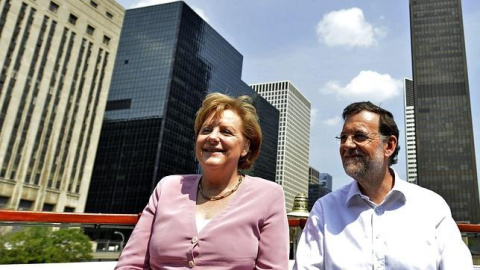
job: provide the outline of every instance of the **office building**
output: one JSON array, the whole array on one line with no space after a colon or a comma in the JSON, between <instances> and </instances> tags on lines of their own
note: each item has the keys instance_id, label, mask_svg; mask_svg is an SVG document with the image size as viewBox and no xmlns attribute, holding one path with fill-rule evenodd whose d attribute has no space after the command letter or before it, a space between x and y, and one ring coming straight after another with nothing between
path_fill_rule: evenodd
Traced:
<instances>
[{"instance_id":1,"label":"office building","mask_svg":"<svg viewBox=\"0 0 480 270\"><path fill-rule=\"evenodd\" d=\"M0 78L0 205L6 209L67 212L83 212L97 144L124 14L124 8L112 0L99 0L89 1L67 0L62 1L38 0L19 1L5 0L0 2L0 62L2 66Z\"/></svg>"},{"instance_id":2,"label":"office building","mask_svg":"<svg viewBox=\"0 0 480 270\"><path fill-rule=\"evenodd\" d=\"M309 171L308 194L308 211L311 211L316 201L320 198L331 192L331 188L327 188L329 182L331 187L331 182L332 178L329 174L325 173L321 173L312 167L309 167Z\"/></svg>"},{"instance_id":3,"label":"office building","mask_svg":"<svg viewBox=\"0 0 480 270\"><path fill-rule=\"evenodd\" d=\"M324 187L331 191L332 191L332 180L333 180L331 175L327 173L320 173L319 176L319 184Z\"/></svg>"},{"instance_id":4,"label":"office building","mask_svg":"<svg viewBox=\"0 0 480 270\"><path fill-rule=\"evenodd\" d=\"M416 153L415 125L414 100L414 96L413 81L409 79L405 78L404 81L404 97L405 119L405 140L406 150L407 172L407 181L411 183L416 183L417 174Z\"/></svg>"},{"instance_id":5,"label":"office building","mask_svg":"<svg viewBox=\"0 0 480 270\"><path fill-rule=\"evenodd\" d=\"M143 210L153 189L164 176L175 174L191 174L200 172L200 168L196 160L194 148L195 144L194 121L196 111L200 108L203 98L210 92L221 92L235 96L246 94L252 96L259 115L264 138L260 156L249 174L272 180L275 178L275 169L279 112L251 89L241 79L243 56L188 6L183 1L127 10L125 16L110 90L86 208L88 212L117 213L137 213Z\"/></svg>"},{"instance_id":6,"label":"office building","mask_svg":"<svg viewBox=\"0 0 480 270\"><path fill-rule=\"evenodd\" d=\"M303 193L308 195L309 167L309 150L310 128L310 112L311 104L290 81L281 81L277 82L254 84L250 85L252 88L280 111L276 175L276 182L282 186L284 190L286 202L286 208L291 209L293 205L293 201L296 195Z\"/></svg>"},{"instance_id":7,"label":"office building","mask_svg":"<svg viewBox=\"0 0 480 270\"><path fill-rule=\"evenodd\" d=\"M472 118L467 70L461 0L445 0L441 1L421 0L410 0L410 10L414 100L417 174L417 184L439 193L447 202L451 208L453 217L457 221L479 223L480 219L478 184L472 123Z\"/></svg>"}]
</instances>

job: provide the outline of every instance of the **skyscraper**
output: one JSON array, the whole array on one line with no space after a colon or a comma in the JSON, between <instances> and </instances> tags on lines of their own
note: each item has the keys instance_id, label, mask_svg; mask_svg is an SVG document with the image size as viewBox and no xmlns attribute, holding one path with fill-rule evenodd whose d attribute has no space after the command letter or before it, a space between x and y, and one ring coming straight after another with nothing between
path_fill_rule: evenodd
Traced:
<instances>
[{"instance_id":1,"label":"skyscraper","mask_svg":"<svg viewBox=\"0 0 480 270\"><path fill-rule=\"evenodd\" d=\"M330 182L330 187L332 178L329 174L325 173L321 173L312 167L309 167L309 171L308 194L308 210L311 211L316 201L320 198L331 192L331 188L330 189L327 187L328 183L326 182Z\"/></svg>"},{"instance_id":2,"label":"skyscraper","mask_svg":"<svg viewBox=\"0 0 480 270\"><path fill-rule=\"evenodd\" d=\"M153 189L163 176L174 174L190 174L199 172L194 149L195 144L194 123L195 114L208 92L222 92L235 96L246 94L252 96L259 115L264 138L260 156L250 173L271 180L275 179L275 170L279 112L251 89L241 79L243 56L188 6L183 1L166 4L128 10L126 12L110 91L87 203L87 212L120 213L138 213L144 208Z\"/></svg>"},{"instance_id":3,"label":"skyscraper","mask_svg":"<svg viewBox=\"0 0 480 270\"><path fill-rule=\"evenodd\" d=\"M310 112L311 104L290 81L281 81L278 82L255 84L250 85L253 89L279 110L280 114L276 174L276 182L284 187L286 203L286 208L291 209L293 205L293 201L296 195L303 193L308 195L309 167L309 150L310 128Z\"/></svg>"},{"instance_id":4,"label":"skyscraper","mask_svg":"<svg viewBox=\"0 0 480 270\"><path fill-rule=\"evenodd\" d=\"M75 0L52 1L48 0L22 1L0 0L0 62L1 66L0 83L0 206L7 209L82 212L84 208L108 90L125 9L112 0L79 1Z\"/></svg>"},{"instance_id":5,"label":"skyscraper","mask_svg":"<svg viewBox=\"0 0 480 270\"><path fill-rule=\"evenodd\" d=\"M414 101L413 81L409 79L405 78L404 81L404 97L405 119L405 141L406 149L407 171L407 181L411 183L416 183L417 175L417 165L416 161L417 157L416 152L415 122Z\"/></svg>"},{"instance_id":6,"label":"skyscraper","mask_svg":"<svg viewBox=\"0 0 480 270\"><path fill-rule=\"evenodd\" d=\"M445 0L441 1L423 0L410 0L410 11L415 115L417 159L417 177L418 184L439 193L447 202L451 208L454 219L458 221L472 222L476 223L480 222L480 213L472 122L463 27L461 0Z\"/></svg>"},{"instance_id":7,"label":"skyscraper","mask_svg":"<svg viewBox=\"0 0 480 270\"><path fill-rule=\"evenodd\" d=\"M331 191L332 191L332 180L333 180L331 175L327 173L320 173L319 176L319 182L321 186L325 187Z\"/></svg>"}]
</instances>

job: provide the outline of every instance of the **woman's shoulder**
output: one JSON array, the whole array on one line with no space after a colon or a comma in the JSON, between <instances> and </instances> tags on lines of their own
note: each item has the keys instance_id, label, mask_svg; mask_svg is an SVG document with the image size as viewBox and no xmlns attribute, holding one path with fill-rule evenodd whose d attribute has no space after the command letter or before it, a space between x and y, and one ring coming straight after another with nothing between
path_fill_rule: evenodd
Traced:
<instances>
[{"instance_id":1,"label":"woman's shoulder","mask_svg":"<svg viewBox=\"0 0 480 270\"><path fill-rule=\"evenodd\" d=\"M283 192L283 190L281 186L275 182L258 177L251 176L247 175L245 175L245 179L249 188L257 190L262 192L266 192L279 191Z\"/></svg>"},{"instance_id":2,"label":"woman's shoulder","mask_svg":"<svg viewBox=\"0 0 480 270\"><path fill-rule=\"evenodd\" d=\"M194 185L196 181L200 176L201 175L195 174L189 174L185 175L172 175L166 176L161 179L157 185L157 188L165 188L181 186L185 186Z\"/></svg>"}]
</instances>

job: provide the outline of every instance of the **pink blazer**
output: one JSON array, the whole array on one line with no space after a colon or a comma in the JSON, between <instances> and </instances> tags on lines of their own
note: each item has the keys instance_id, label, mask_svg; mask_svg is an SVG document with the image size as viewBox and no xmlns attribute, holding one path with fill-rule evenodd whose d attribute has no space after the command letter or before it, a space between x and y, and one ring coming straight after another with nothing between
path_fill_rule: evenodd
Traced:
<instances>
[{"instance_id":1,"label":"pink blazer","mask_svg":"<svg viewBox=\"0 0 480 270\"><path fill-rule=\"evenodd\" d=\"M200 175L176 175L166 177L160 181L150 198L149 202L144 211L119 259L116 269L256 269L288 269L289 230L285 207L283 189L275 183L259 178L246 176L244 180L224 211L213 218L201 231L197 232L195 217L196 194Z\"/></svg>"}]
</instances>

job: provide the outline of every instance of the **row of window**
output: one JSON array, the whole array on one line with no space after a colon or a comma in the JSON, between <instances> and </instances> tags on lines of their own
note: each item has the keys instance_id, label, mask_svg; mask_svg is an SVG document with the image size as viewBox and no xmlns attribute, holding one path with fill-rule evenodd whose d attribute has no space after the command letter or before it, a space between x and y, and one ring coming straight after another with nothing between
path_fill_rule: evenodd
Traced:
<instances>
[{"instance_id":1,"label":"row of window","mask_svg":"<svg viewBox=\"0 0 480 270\"><path fill-rule=\"evenodd\" d=\"M19 202L18 207L15 209L22 211L31 211L34 204L34 201L21 199ZM5 196L0 196L0 209L6 209L7 207L8 202L10 198ZM55 210L55 204L45 203L44 203L42 207L42 211L44 211L51 212ZM63 212L74 212L75 208L73 207L65 206Z\"/></svg>"},{"instance_id":2,"label":"row of window","mask_svg":"<svg viewBox=\"0 0 480 270\"><path fill-rule=\"evenodd\" d=\"M51 1L49 6L49 10L54 13L57 13L59 6L58 4L52 1ZM68 22L73 25L76 25L78 18L76 15L70 13L69 15ZM88 35L93 36L95 29L92 25L87 25L86 32ZM104 44L108 46L110 42L111 38L105 35L104 34L103 40L103 44ZM98 5L95 1L90 1L92 6L96 8ZM110 12L106 12L107 17L112 18L113 18L113 16Z\"/></svg>"}]
</instances>

